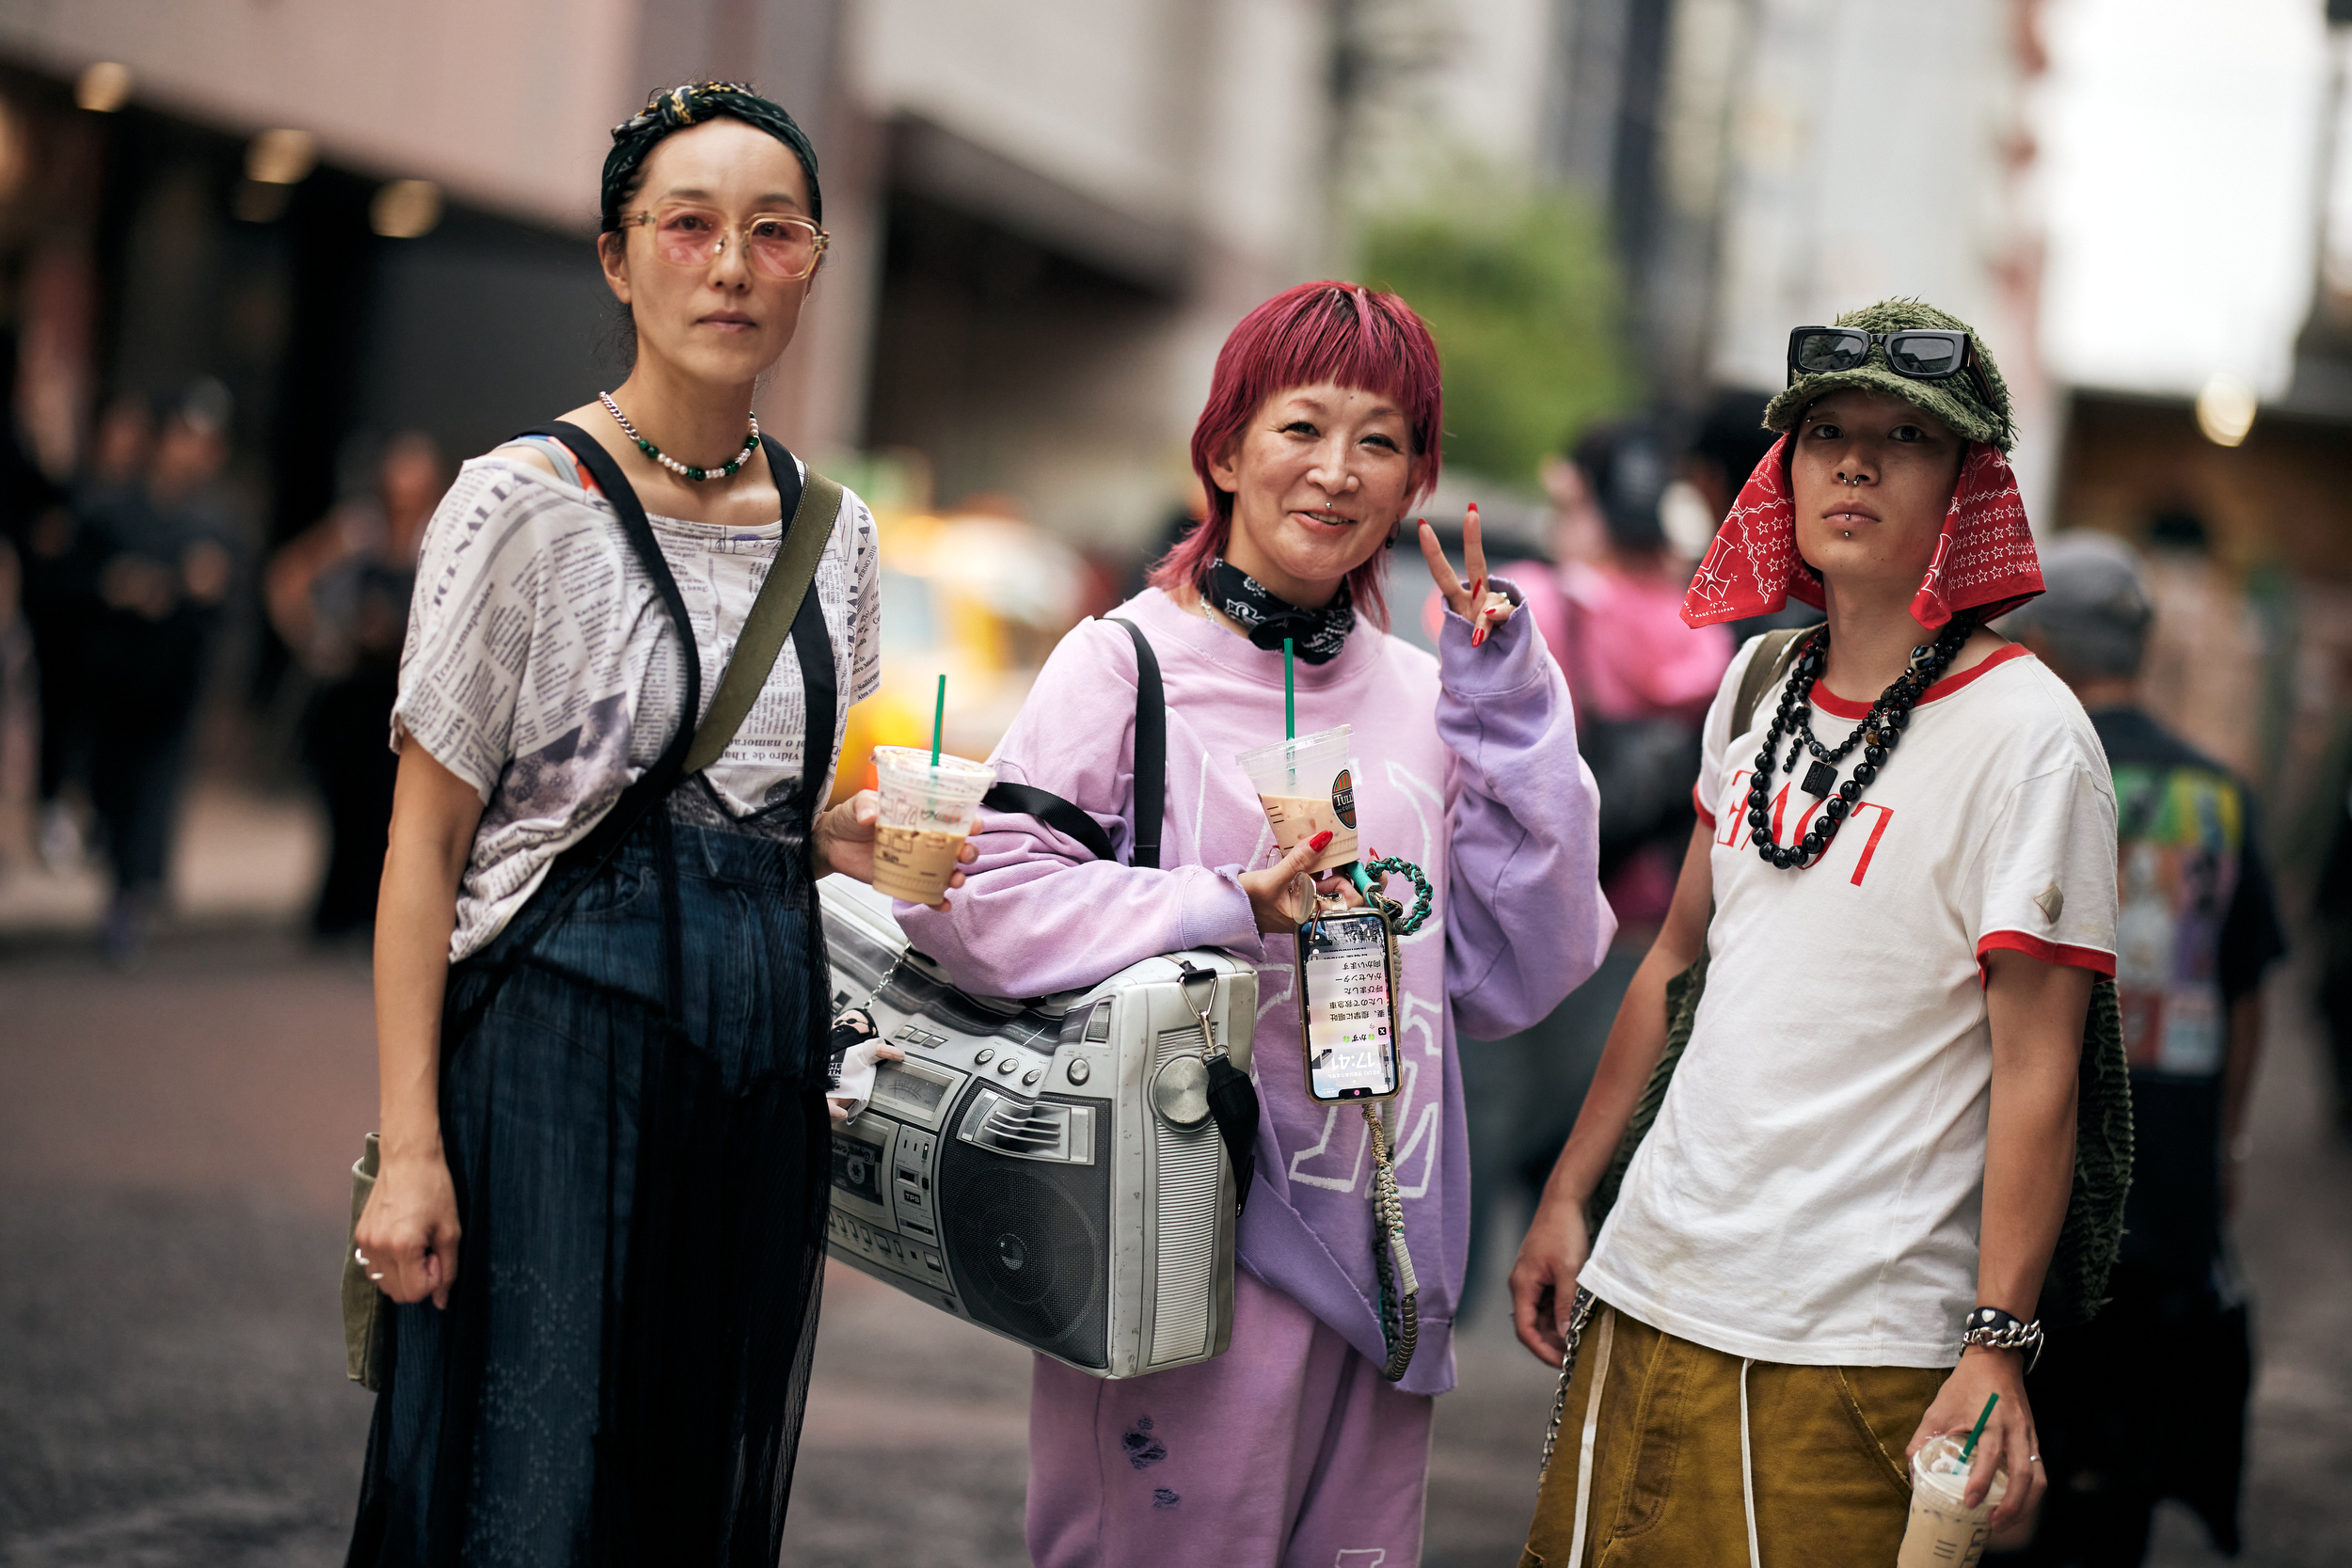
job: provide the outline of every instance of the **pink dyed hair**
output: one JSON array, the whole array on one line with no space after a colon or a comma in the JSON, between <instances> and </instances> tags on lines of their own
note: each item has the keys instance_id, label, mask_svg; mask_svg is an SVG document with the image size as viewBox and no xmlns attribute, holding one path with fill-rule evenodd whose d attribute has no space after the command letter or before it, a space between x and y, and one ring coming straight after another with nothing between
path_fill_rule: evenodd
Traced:
<instances>
[{"instance_id":1,"label":"pink dyed hair","mask_svg":"<svg viewBox=\"0 0 2352 1568\"><path fill-rule=\"evenodd\" d=\"M1437 347L1423 322L1401 297L1347 282L1321 281L1297 285L1256 306L1233 329L1217 356L1208 397L1192 436L1191 456L1210 508L1204 520L1153 566L1148 580L1164 591L1179 585L1204 586L1211 563L1225 553L1232 534L1234 497L1216 485L1210 465L1243 434L1249 420L1276 395L1295 388L1329 383L1388 396L1401 404L1409 424L1416 483L1406 500L1408 510L1434 490L1441 464L1441 373ZM1385 628L1389 616L1381 590L1382 562L1376 551L1345 579L1355 607Z\"/></svg>"}]
</instances>

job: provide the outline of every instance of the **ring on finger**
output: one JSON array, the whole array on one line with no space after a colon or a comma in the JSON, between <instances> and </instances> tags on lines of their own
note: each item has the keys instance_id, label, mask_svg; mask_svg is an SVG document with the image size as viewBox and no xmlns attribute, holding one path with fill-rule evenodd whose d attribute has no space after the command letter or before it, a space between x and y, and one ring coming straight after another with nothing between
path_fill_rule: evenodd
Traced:
<instances>
[{"instance_id":1,"label":"ring on finger","mask_svg":"<svg viewBox=\"0 0 2352 1568\"><path fill-rule=\"evenodd\" d=\"M363 1269L371 1266L370 1261L362 1250L355 1246L354 1251L354 1259Z\"/></svg>"}]
</instances>

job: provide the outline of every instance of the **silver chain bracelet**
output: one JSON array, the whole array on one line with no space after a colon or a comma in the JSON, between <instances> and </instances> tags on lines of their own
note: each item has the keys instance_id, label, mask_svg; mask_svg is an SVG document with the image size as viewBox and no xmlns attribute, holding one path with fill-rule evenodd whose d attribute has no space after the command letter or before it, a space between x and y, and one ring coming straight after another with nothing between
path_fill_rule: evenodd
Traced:
<instances>
[{"instance_id":1,"label":"silver chain bracelet","mask_svg":"<svg viewBox=\"0 0 2352 1568\"><path fill-rule=\"evenodd\" d=\"M1979 1306L1968 1315L1962 1338L1963 1345L1998 1350L2029 1352L2028 1371L2037 1364L2045 1338L2041 1321L2024 1322L1999 1308Z\"/></svg>"}]
</instances>

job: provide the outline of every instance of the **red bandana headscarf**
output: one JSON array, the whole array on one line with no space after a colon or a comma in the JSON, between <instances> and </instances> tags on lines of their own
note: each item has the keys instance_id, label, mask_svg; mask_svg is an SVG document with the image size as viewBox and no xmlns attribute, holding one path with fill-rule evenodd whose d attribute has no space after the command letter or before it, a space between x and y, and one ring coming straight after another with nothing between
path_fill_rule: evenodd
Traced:
<instances>
[{"instance_id":1,"label":"red bandana headscarf","mask_svg":"<svg viewBox=\"0 0 2352 1568\"><path fill-rule=\"evenodd\" d=\"M2038 558L2014 475L1997 447L1971 442L1934 554L1910 609L1915 618L1931 632L1963 610L1980 610L1987 621L2044 592ZM1692 628L1776 612L1790 594L1818 609L1823 605L1822 590L1798 554L1792 495L1784 459L1788 439L1785 435L1757 465L1720 529L1683 601L1682 617Z\"/></svg>"}]
</instances>

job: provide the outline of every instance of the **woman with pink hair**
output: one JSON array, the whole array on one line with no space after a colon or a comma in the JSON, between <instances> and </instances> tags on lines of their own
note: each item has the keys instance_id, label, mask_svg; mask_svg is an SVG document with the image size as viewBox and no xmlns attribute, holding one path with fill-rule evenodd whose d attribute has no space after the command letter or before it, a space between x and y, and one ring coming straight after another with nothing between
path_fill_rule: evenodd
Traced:
<instances>
[{"instance_id":1,"label":"woman with pink hair","mask_svg":"<svg viewBox=\"0 0 2352 1568\"><path fill-rule=\"evenodd\" d=\"M1436 658L1386 633L1384 553L1438 474L1442 406L1435 343L1403 299L1327 281L1292 288L1250 311L1224 344L1191 446L1209 515L1118 613L1149 638L1167 693L1164 830L1158 867L1133 865L1136 650L1123 627L1092 621L1063 641L993 758L1001 780L1057 794L1095 819L1116 852L1105 862L1038 816L984 812L965 890L948 911L898 906L900 924L968 990L1027 996L1090 985L1132 962L1193 946L1223 948L1261 964L1253 1078L1263 1111L1240 1227L1231 1349L1205 1362L1111 1383L1040 1356L1034 1381L1027 1539L1041 1568L1100 1564L1306 1565L1419 1561L1433 1397L1454 1383L1450 1339L1469 1237L1468 1156L1454 1033L1503 1036L1544 1016L1599 962L1614 925L1597 885L1596 790L1578 755L1568 690L1507 581L1486 578L1474 509L1466 527L1467 581L1423 525L1415 533L1447 607ZM1386 1109L1404 1227L1419 1269L1419 1346L1393 1383L1375 1270L1371 1126L1308 1093L1293 954L1318 839L1278 856L1260 800L1234 756L1284 735L1284 640L1295 649L1297 733L1351 724L1360 841L1422 867L1435 894L1432 918L1400 949L1400 1092Z\"/></svg>"}]
</instances>

